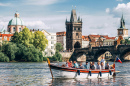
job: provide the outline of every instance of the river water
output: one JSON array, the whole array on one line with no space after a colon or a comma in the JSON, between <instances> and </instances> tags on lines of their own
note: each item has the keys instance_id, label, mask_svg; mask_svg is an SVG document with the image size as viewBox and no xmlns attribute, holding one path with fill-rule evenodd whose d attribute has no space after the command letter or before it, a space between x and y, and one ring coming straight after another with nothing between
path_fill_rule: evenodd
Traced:
<instances>
[{"instance_id":1,"label":"river water","mask_svg":"<svg viewBox=\"0 0 130 86\"><path fill-rule=\"evenodd\" d=\"M19 62L21 63L0 63L0 86L102 86L100 85L105 86L130 86L130 62L125 62L121 64L122 63L116 63L116 70L121 71L120 73L116 74L117 76L115 78L107 79L109 78L103 79L71 79L53 79L52 81L50 71L48 66L47 63L23 63ZM112 64L112 62L109 63Z\"/></svg>"}]
</instances>

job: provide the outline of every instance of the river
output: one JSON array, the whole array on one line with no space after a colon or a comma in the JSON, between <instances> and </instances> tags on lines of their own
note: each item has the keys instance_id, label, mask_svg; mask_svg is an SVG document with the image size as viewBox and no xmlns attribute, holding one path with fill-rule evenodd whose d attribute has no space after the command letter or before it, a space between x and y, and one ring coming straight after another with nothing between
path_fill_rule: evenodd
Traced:
<instances>
[{"instance_id":1,"label":"river","mask_svg":"<svg viewBox=\"0 0 130 86\"><path fill-rule=\"evenodd\" d=\"M102 86L100 85L105 86L129 86L130 84L130 62L123 62L122 64L120 63L116 63L116 70L121 71L121 72L115 75L118 75L114 78L108 79L109 78L103 79L71 79L53 79L52 81L50 71L48 67L47 63L25 63L27 62L21 63L23 62L15 63L2 63L1 61L0 66L0 86ZM112 62L109 63L112 64Z\"/></svg>"}]
</instances>

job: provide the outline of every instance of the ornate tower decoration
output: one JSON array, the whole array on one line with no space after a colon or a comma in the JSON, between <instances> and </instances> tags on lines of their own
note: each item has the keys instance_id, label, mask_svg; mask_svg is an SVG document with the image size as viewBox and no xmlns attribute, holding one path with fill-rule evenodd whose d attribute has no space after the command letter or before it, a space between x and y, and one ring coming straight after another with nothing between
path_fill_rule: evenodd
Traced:
<instances>
[{"instance_id":1,"label":"ornate tower decoration","mask_svg":"<svg viewBox=\"0 0 130 86\"><path fill-rule=\"evenodd\" d=\"M65 23L66 25L66 49L69 50L74 50L74 48L81 48L82 46L82 18L81 20L79 16L77 20L76 10L74 9L72 9L71 14L70 21L67 21L67 18Z\"/></svg>"},{"instance_id":2,"label":"ornate tower decoration","mask_svg":"<svg viewBox=\"0 0 130 86\"><path fill-rule=\"evenodd\" d=\"M118 36L122 36L124 39L124 37L128 37L128 29L126 29L125 25L125 21L123 17L123 13L122 16L120 23L120 28L118 30Z\"/></svg>"}]
</instances>

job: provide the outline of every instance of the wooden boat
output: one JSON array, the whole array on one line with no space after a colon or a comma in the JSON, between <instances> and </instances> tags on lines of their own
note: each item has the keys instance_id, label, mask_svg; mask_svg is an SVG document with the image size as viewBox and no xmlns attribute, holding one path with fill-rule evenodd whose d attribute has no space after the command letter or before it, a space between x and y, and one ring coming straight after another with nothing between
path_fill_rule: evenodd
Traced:
<instances>
[{"instance_id":1,"label":"wooden boat","mask_svg":"<svg viewBox=\"0 0 130 86\"><path fill-rule=\"evenodd\" d=\"M52 77L53 78L112 78L115 73L115 66L113 69L105 70L95 70L81 69L77 68L63 67L55 65L50 63L49 58L48 61L48 66L49 66Z\"/></svg>"}]
</instances>

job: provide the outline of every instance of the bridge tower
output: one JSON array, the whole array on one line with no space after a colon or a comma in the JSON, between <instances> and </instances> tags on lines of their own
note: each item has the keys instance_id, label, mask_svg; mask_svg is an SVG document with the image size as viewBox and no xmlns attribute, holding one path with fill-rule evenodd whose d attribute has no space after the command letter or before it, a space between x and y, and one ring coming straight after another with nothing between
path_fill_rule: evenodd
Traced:
<instances>
[{"instance_id":1,"label":"bridge tower","mask_svg":"<svg viewBox=\"0 0 130 86\"><path fill-rule=\"evenodd\" d=\"M123 13L122 16L120 23L120 27L121 28L117 29L118 33L118 37L121 36L124 38L124 37L128 37L128 29L126 29L125 24L124 18L123 17Z\"/></svg>"},{"instance_id":2,"label":"bridge tower","mask_svg":"<svg viewBox=\"0 0 130 86\"><path fill-rule=\"evenodd\" d=\"M74 50L74 48L82 48L82 19L80 19L80 15L77 20L76 10L74 9L72 9L71 14L70 21L67 21L67 18L65 23L66 25L66 50Z\"/></svg>"}]
</instances>

